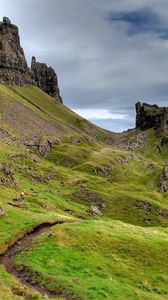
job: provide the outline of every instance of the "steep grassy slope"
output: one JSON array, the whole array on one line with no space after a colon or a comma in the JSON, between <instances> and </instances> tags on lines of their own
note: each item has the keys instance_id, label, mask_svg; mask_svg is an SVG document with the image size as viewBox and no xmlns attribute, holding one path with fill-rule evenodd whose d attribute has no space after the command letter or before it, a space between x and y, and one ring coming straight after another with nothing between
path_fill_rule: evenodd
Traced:
<instances>
[{"instance_id":1,"label":"steep grassy slope","mask_svg":"<svg viewBox=\"0 0 168 300\"><path fill-rule=\"evenodd\" d=\"M76 114L64 106L54 100L35 86L21 87L12 87L0 84L0 99L1 127L6 130L9 135L13 132L13 134L16 138L20 138L24 142L25 140L38 142L40 138L46 136L51 139L57 138L76 136L80 135L80 136L86 139L92 139L104 140L106 136L110 134L87 121Z\"/></svg>"},{"instance_id":2,"label":"steep grassy slope","mask_svg":"<svg viewBox=\"0 0 168 300\"><path fill-rule=\"evenodd\" d=\"M133 151L127 146L130 140L137 144L137 137L141 132L133 131L118 135L111 134L93 125L75 114L67 108L56 103L47 95L34 87L27 87L23 88L0 85L0 189L1 193L0 206L5 212L5 216L0 217L0 253L4 253L7 248L27 232L39 224L59 220L76 220L87 217L88 221L56 227L37 239L30 250L20 254L16 261L21 267L25 266L32 270L38 271L39 277L34 279L48 286L48 278L52 280L52 288L58 290L63 286L65 295L70 294L72 299L166 299L167 295L166 286L168 279L166 273L166 261L168 213L168 195L159 193L158 189L159 177L168 154L168 149L161 142L160 136L155 134L153 130L148 131L142 141L143 147L138 148ZM1 267L0 272L0 282L2 286L0 292L0 300L13 299L44 299L21 285ZM45 152L45 158L40 155L39 148L39 141L59 139L60 143L54 144ZM99 217L91 214L87 211L92 205L97 206L101 211L103 215ZM114 143L115 147L104 144L105 139ZM157 144L162 150L158 152ZM25 190L25 196L21 195Z\"/></svg>"}]
</instances>

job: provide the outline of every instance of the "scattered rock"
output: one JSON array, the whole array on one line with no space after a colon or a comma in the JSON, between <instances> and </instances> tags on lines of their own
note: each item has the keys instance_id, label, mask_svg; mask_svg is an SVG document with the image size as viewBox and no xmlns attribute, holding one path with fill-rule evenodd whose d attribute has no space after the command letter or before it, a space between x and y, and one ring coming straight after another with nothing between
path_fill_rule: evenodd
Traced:
<instances>
[{"instance_id":1,"label":"scattered rock","mask_svg":"<svg viewBox=\"0 0 168 300\"><path fill-rule=\"evenodd\" d=\"M144 149L145 144L147 136L146 132L144 131L145 132L140 132L140 133L128 139L122 140L121 144L122 148L127 148L125 149L136 151L136 150L141 151Z\"/></svg>"},{"instance_id":2,"label":"scattered rock","mask_svg":"<svg viewBox=\"0 0 168 300\"><path fill-rule=\"evenodd\" d=\"M75 145L76 144L80 143L82 141L78 138L80 137L71 137L70 143Z\"/></svg>"},{"instance_id":3,"label":"scattered rock","mask_svg":"<svg viewBox=\"0 0 168 300\"><path fill-rule=\"evenodd\" d=\"M103 165L105 166L100 166L96 168L95 172L100 175L103 176L107 176L111 175L112 170L112 166L110 165Z\"/></svg>"},{"instance_id":4,"label":"scattered rock","mask_svg":"<svg viewBox=\"0 0 168 300\"><path fill-rule=\"evenodd\" d=\"M151 204L147 202L143 201L139 200L141 201L137 201L135 205L135 208L138 209L142 210L147 216L144 220L148 221L152 221L150 220L152 219L148 218L148 214L151 213L155 216L154 219L155 217L156 219L156 216L160 216L165 219L168 220L168 210L167 210L163 208L160 209L159 207L152 207L152 204Z\"/></svg>"},{"instance_id":5,"label":"scattered rock","mask_svg":"<svg viewBox=\"0 0 168 300\"><path fill-rule=\"evenodd\" d=\"M152 205L150 203L143 201L140 200L135 203L135 207L136 209L140 209L144 211L144 213L148 213L151 212L152 208Z\"/></svg>"},{"instance_id":6,"label":"scattered rock","mask_svg":"<svg viewBox=\"0 0 168 300\"><path fill-rule=\"evenodd\" d=\"M89 213L93 215L103 216L101 215L103 215L101 211L98 207L94 206L91 206L89 209Z\"/></svg>"},{"instance_id":7,"label":"scattered rock","mask_svg":"<svg viewBox=\"0 0 168 300\"><path fill-rule=\"evenodd\" d=\"M33 158L33 162L38 163L42 160L38 157L35 158Z\"/></svg>"},{"instance_id":8,"label":"scattered rock","mask_svg":"<svg viewBox=\"0 0 168 300\"><path fill-rule=\"evenodd\" d=\"M40 138L40 139L38 143L38 152L40 157L43 158L47 157L48 154L51 148L55 145L59 145L60 143L61 142L57 139L54 140L53 138L53 140L48 138L49 137L44 137Z\"/></svg>"},{"instance_id":9,"label":"scattered rock","mask_svg":"<svg viewBox=\"0 0 168 300\"><path fill-rule=\"evenodd\" d=\"M16 142L16 138L11 135L5 130L2 128L0 128L0 136L4 142L11 145L12 144L15 142Z\"/></svg>"},{"instance_id":10,"label":"scattered rock","mask_svg":"<svg viewBox=\"0 0 168 300\"><path fill-rule=\"evenodd\" d=\"M73 184L73 186L79 185L82 189L83 186L85 189L85 185L83 184L87 183L87 180L85 179L79 179L75 180L75 182Z\"/></svg>"},{"instance_id":11,"label":"scattered rock","mask_svg":"<svg viewBox=\"0 0 168 300\"><path fill-rule=\"evenodd\" d=\"M85 187L82 187L79 191L74 194L76 197L81 199L87 202L89 202L100 205L102 202L103 204L103 201L100 195L99 194L92 191Z\"/></svg>"},{"instance_id":12,"label":"scattered rock","mask_svg":"<svg viewBox=\"0 0 168 300\"><path fill-rule=\"evenodd\" d=\"M160 209L159 213L164 219L168 219L168 210L164 209Z\"/></svg>"},{"instance_id":13,"label":"scattered rock","mask_svg":"<svg viewBox=\"0 0 168 300\"><path fill-rule=\"evenodd\" d=\"M168 192L168 166L165 166L163 169L162 173L161 174L159 184L159 189L158 187L159 192L163 193Z\"/></svg>"},{"instance_id":14,"label":"scattered rock","mask_svg":"<svg viewBox=\"0 0 168 300\"><path fill-rule=\"evenodd\" d=\"M83 183L83 181L79 179L75 181L75 185L78 185Z\"/></svg>"},{"instance_id":15,"label":"scattered rock","mask_svg":"<svg viewBox=\"0 0 168 300\"><path fill-rule=\"evenodd\" d=\"M4 163L0 166L0 185L10 186L15 185L17 185L17 183L14 175L9 165Z\"/></svg>"},{"instance_id":16,"label":"scattered rock","mask_svg":"<svg viewBox=\"0 0 168 300\"><path fill-rule=\"evenodd\" d=\"M106 203L102 203L98 206L103 209L106 208L107 204L106 206Z\"/></svg>"},{"instance_id":17,"label":"scattered rock","mask_svg":"<svg viewBox=\"0 0 168 300\"><path fill-rule=\"evenodd\" d=\"M1 208L0 209L0 217L4 216L5 215L5 211Z\"/></svg>"}]
</instances>

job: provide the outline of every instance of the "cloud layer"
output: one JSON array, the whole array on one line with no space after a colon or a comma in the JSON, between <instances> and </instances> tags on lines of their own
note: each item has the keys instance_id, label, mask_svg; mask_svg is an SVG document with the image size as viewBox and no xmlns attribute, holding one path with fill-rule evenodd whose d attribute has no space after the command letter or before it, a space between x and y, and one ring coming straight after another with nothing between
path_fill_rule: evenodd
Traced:
<instances>
[{"instance_id":1,"label":"cloud layer","mask_svg":"<svg viewBox=\"0 0 168 300\"><path fill-rule=\"evenodd\" d=\"M167 0L88 0L23 0L6 0L1 7L1 18L5 15L9 16L13 22L20 27L21 39L29 64L32 55L36 56L38 60L53 66L58 74L60 89L65 104L99 125L114 131L120 131L134 126L134 105L137 100L167 106L168 82L168 21L167 17L168 5Z\"/></svg>"}]
</instances>

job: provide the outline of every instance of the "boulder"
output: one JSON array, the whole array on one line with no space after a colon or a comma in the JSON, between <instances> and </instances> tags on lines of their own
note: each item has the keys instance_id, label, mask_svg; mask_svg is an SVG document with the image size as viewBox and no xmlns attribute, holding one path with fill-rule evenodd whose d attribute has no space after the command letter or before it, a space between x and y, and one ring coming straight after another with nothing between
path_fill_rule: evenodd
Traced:
<instances>
[{"instance_id":1,"label":"boulder","mask_svg":"<svg viewBox=\"0 0 168 300\"><path fill-rule=\"evenodd\" d=\"M96 206L91 206L89 209L89 213L93 215L95 215L102 216L103 215L100 209Z\"/></svg>"}]
</instances>

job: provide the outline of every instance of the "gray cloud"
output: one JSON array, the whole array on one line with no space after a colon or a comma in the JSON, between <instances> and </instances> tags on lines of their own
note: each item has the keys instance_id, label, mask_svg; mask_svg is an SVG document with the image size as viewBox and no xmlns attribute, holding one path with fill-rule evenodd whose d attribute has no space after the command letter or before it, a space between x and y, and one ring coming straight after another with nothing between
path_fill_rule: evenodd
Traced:
<instances>
[{"instance_id":1,"label":"gray cloud","mask_svg":"<svg viewBox=\"0 0 168 300\"><path fill-rule=\"evenodd\" d=\"M168 67L168 41L166 36L161 36L157 33L164 28L168 28L167 12L168 8L168 2L164 0L84 0L6 0L1 7L1 18L5 15L9 16L20 29L21 39L29 64L32 55L36 56L38 60L53 66L58 74L61 93L65 104L71 108L83 110L90 109L107 110L114 114L130 115L128 119L119 120L115 119L92 119L97 124L109 129L120 131L134 126L134 105L136 100L140 100L161 105L167 105L168 79L167 73ZM123 18L137 12L140 24L131 23L135 30L133 35L128 35L130 23ZM141 23L141 15L145 11L146 25L152 29L152 16L157 20L157 30L142 30ZM121 21L109 22L108 18L110 14L123 16Z\"/></svg>"}]
</instances>

